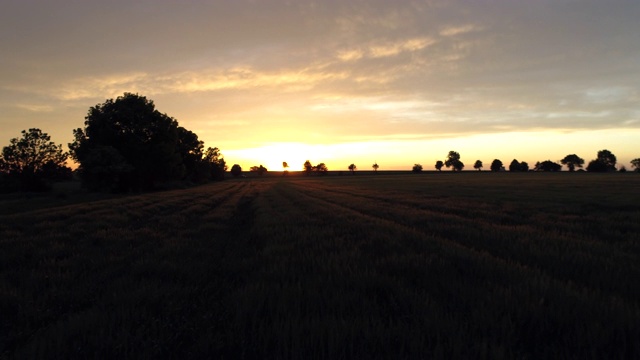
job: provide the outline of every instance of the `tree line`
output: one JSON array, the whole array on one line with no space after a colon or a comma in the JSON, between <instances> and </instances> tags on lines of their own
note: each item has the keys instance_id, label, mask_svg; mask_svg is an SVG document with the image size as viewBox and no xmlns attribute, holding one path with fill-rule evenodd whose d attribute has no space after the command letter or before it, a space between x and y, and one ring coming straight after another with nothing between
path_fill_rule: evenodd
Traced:
<instances>
[{"instance_id":1,"label":"tree line","mask_svg":"<svg viewBox=\"0 0 640 360\"><path fill-rule=\"evenodd\" d=\"M512 160L508 167L509 172L543 171L548 172L561 171L562 165L566 165L570 172L575 172L577 167L581 171L585 161L584 159L575 154L570 154L561 159L559 164L550 160L546 160L541 162L537 162L531 170L527 162L520 162L516 159ZM626 168L623 164L618 171L616 167L617 161L617 157L610 151L605 149L597 152L596 158L590 161L586 167L586 171L591 172L614 172L616 171L625 172ZM450 151L445 161L438 160L434 165L437 171L441 171L443 167L451 168L454 171L462 171L464 164L460 159L460 154L455 151ZM507 171L502 161L498 159L494 159L490 165L490 170L494 172ZM631 164L636 172L640 172L640 158L631 160ZM481 172L484 166L482 160L476 160L473 167ZM423 170L422 164L414 164L412 171L417 174Z\"/></svg>"},{"instance_id":2,"label":"tree line","mask_svg":"<svg viewBox=\"0 0 640 360\"><path fill-rule=\"evenodd\" d=\"M155 189L159 184L174 181L185 181L197 183L223 178L227 166L219 149L215 147L204 148L204 144L195 133L179 125L177 120L155 109L154 102L139 94L126 93L116 99L110 99L89 109L83 127L73 130L74 139L69 145L69 152L64 152L61 146L50 141L49 135L36 128L22 131L22 138L11 139L9 146L4 147L0 159L0 184L3 190L43 191L49 188L52 181L71 178L71 169L66 166L66 159L71 158L79 165L76 172L85 187L90 190L115 192L144 191Z\"/></svg>"},{"instance_id":3,"label":"tree line","mask_svg":"<svg viewBox=\"0 0 640 360\"><path fill-rule=\"evenodd\" d=\"M11 139L9 145L4 147L0 156L0 190L5 192L14 190L41 191L49 189L52 182L72 179L72 170L65 164L70 157L79 165L76 172L85 187L90 190L115 192L144 191L155 189L159 184L175 181L183 181L194 183L223 179L228 167L218 147L204 148L204 144L195 133L179 125L177 120L156 110L154 102L139 94L126 93L115 99L109 99L90 108L84 122L84 127L73 130L73 141L68 144L70 152L64 152L62 146L51 141L49 135L36 128L23 130L20 137ZM571 171L582 168L586 161L575 154L569 154L557 163L550 160L537 162L531 170L529 164L513 159L507 168L512 172L525 171L560 171L563 164ZM608 150L601 150L585 169L591 172L603 172L616 171L616 156ZM462 171L465 166L458 151L450 151L444 161L438 160L434 166L439 172L445 167L457 172ZM325 163L314 165L308 160L301 166L304 174L326 175L329 169ZM501 160L495 158L490 165L491 171L507 171ZM235 177L242 176L242 168L235 163L229 172ZM251 167L250 171L263 175L268 171L266 167L260 165ZM640 171L640 157L630 161L636 171ZM483 161L477 160L473 167L480 172L483 168ZM421 172L423 168L421 164L414 164L412 172ZM353 175L358 167L352 163L347 168ZM288 173L288 164L283 161L284 175ZM377 162L372 165L374 172L379 169ZM624 166L619 170L627 171Z\"/></svg>"}]
</instances>

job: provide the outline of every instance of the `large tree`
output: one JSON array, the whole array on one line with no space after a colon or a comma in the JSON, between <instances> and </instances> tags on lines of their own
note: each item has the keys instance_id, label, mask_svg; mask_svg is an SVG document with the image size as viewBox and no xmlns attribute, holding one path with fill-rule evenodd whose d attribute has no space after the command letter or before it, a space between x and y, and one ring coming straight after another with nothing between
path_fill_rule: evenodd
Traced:
<instances>
[{"instance_id":1,"label":"large tree","mask_svg":"<svg viewBox=\"0 0 640 360\"><path fill-rule=\"evenodd\" d=\"M41 191L47 188L47 181L70 177L71 171L65 164L68 154L62 150L61 145L58 145L51 141L49 135L36 128L21 131L22 137L11 139L9 145L4 147L0 156L0 171L6 176L15 178L19 183L21 188L26 191Z\"/></svg>"},{"instance_id":2,"label":"large tree","mask_svg":"<svg viewBox=\"0 0 640 360\"><path fill-rule=\"evenodd\" d=\"M206 166L203 165L203 155L204 143L198 139L198 136L194 133L182 127L177 127L177 137L176 150L182 160L182 168L180 169L183 174L183 179L199 182L206 180L207 176Z\"/></svg>"},{"instance_id":3,"label":"large tree","mask_svg":"<svg viewBox=\"0 0 640 360\"><path fill-rule=\"evenodd\" d=\"M566 165L570 172L574 172L576 167L581 168L584 164L585 160L581 158L575 154L569 154L564 157L560 162L561 164Z\"/></svg>"},{"instance_id":4,"label":"large tree","mask_svg":"<svg viewBox=\"0 0 640 360\"><path fill-rule=\"evenodd\" d=\"M634 167L636 172L640 172L640 158L636 158L636 159L631 160L631 163L633 167Z\"/></svg>"},{"instance_id":5,"label":"large tree","mask_svg":"<svg viewBox=\"0 0 640 360\"><path fill-rule=\"evenodd\" d=\"M447 168L452 167L453 172L454 171L460 171L464 168L464 164L460 161L460 154L457 152L453 151L449 151L449 152L445 161L444 164Z\"/></svg>"},{"instance_id":6,"label":"large tree","mask_svg":"<svg viewBox=\"0 0 640 360\"><path fill-rule=\"evenodd\" d=\"M101 174L109 173L114 189L124 191L153 189L158 182L183 179L185 176L198 178L199 169L201 165L203 144L194 133L179 127L176 120L156 110L154 103L143 96L130 93L126 93L116 99L111 99L90 108L85 120L85 127L74 130L75 141L69 144L72 156L79 164L80 174L85 184L92 188L97 188L96 184L102 182Z\"/></svg>"}]
</instances>

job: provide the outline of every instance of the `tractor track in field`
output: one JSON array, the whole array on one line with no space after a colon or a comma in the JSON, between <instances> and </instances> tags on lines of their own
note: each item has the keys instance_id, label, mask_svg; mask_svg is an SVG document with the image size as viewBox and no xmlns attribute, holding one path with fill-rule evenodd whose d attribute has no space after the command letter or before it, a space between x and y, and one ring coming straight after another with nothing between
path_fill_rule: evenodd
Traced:
<instances>
[{"instance_id":1,"label":"tractor track in field","mask_svg":"<svg viewBox=\"0 0 640 360\"><path fill-rule=\"evenodd\" d=\"M296 198L299 204L305 204L300 199L304 197L314 202L328 204L327 208L334 207L344 212L392 227L397 227L407 234L418 232L421 236L426 236L440 244L441 248L453 247L459 249L475 262L484 257L492 260L498 266L502 268L505 274L514 269L545 279L569 290L577 296L586 289L597 293L599 289L588 284L571 280L539 267L534 261L523 262L518 259L506 257L496 253L496 249L474 247L457 238L427 231L419 227L404 223L378 215L373 209L366 211L355 206L349 206L348 198L343 202L338 202L322 196L323 189L314 188L314 192L320 190L319 195L315 195L297 185L291 186L298 195L290 194L289 196ZM633 302L623 298L611 299L615 302L622 300L629 304ZM332 211L328 216L333 217L338 216L338 211ZM345 191L341 195L357 197ZM422 209L409 208L413 211ZM299 207L304 210L304 206ZM369 196L364 198L371 199Z\"/></svg>"},{"instance_id":2,"label":"tractor track in field","mask_svg":"<svg viewBox=\"0 0 640 360\"><path fill-rule=\"evenodd\" d=\"M198 253L199 257L191 256L192 261L202 262L201 267L215 272L224 271L223 264L212 260L232 255L236 251L233 241L226 241L227 235L235 233L234 216L238 213L246 214L251 202L246 200L251 188L250 184L237 182L210 187L201 187L183 190L139 195L122 198L102 200L5 216L0 217L0 239L5 231L14 233L15 241L5 239L1 245L10 247L24 236L34 235L42 231L40 227L31 225L46 224L50 234L68 227L69 222L75 225L75 234L59 238L48 236L41 240L43 247L52 242L78 249L97 248L107 259L89 260L86 269L77 273L78 281L90 284L86 290L87 299L77 299L66 306L54 316L39 320L37 328L39 333L51 332L74 318L123 301L120 297L127 295L110 295L114 290L126 285L134 272L143 272L138 276L155 277L164 281L178 281L180 274L151 273L144 276L145 264L151 259L162 260L167 252ZM34 261L51 263L52 268L66 269L66 263L73 263L76 255L72 253L61 258L52 253L43 253L34 257ZM25 333L18 337L8 339L3 351L10 352L30 341L36 333ZM208 233L189 233L188 229L195 228L202 221L217 224L222 231L217 235ZM21 263L11 271L30 273L29 269L37 264ZM133 233L132 239L115 238L109 233ZM202 282L203 291L210 291L211 284ZM105 236L110 236L109 240L100 240ZM96 221L101 222L97 232ZM211 295L203 294L203 299ZM25 218L30 224L24 223Z\"/></svg>"}]
</instances>

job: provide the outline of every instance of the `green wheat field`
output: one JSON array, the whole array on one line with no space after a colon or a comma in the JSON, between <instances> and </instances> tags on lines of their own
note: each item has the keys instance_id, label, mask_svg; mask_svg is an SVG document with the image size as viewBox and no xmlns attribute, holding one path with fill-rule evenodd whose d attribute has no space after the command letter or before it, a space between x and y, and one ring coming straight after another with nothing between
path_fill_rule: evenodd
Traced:
<instances>
[{"instance_id":1,"label":"green wheat field","mask_svg":"<svg viewBox=\"0 0 640 360\"><path fill-rule=\"evenodd\" d=\"M353 176L240 178L187 189L128 196L74 195L59 189L50 195L4 195L0 199L0 358L160 359L165 358L260 359L631 359L640 357L640 178L639 174L520 173L467 173L357 174Z\"/></svg>"}]
</instances>

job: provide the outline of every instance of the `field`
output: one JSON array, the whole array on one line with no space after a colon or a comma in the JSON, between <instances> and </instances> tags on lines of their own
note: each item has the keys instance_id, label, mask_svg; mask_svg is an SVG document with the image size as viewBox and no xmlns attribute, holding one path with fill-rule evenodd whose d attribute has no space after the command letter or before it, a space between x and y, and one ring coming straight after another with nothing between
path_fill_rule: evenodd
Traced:
<instances>
[{"instance_id":1,"label":"field","mask_svg":"<svg viewBox=\"0 0 640 360\"><path fill-rule=\"evenodd\" d=\"M189 189L107 198L3 199L0 227L0 358L120 358L339 359L350 358L623 359L640 358L640 178L639 174L507 173L447 173L236 179Z\"/></svg>"}]
</instances>

